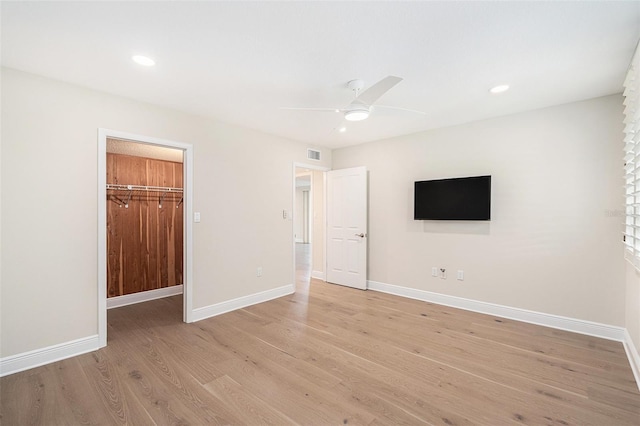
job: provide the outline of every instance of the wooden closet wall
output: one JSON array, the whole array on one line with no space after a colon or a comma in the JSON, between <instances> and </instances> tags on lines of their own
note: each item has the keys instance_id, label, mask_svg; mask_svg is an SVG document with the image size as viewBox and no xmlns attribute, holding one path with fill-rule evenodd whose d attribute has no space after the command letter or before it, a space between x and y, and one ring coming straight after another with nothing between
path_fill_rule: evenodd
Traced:
<instances>
[{"instance_id":1,"label":"wooden closet wall","mask_svg":"<svg viewBox=\"0 0 640 426\"><path fill-rule=\"evenodd\" d=\"M183 276L183 205L180 201L182 194L166 194L160 209L159 204L162 193L152 192L133 192L127 208L115 198L122 198L126 193L107 190L107 298L182 284ZM181 163L111 153L107 153L107 184L157 186L183 188L183 164Z\"/></svg>"}]
</instances>

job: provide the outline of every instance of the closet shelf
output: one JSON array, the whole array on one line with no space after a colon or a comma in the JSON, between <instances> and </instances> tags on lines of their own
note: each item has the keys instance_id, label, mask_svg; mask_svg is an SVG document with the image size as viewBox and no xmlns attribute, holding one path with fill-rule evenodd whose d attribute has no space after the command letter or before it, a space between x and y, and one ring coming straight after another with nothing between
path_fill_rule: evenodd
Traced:
<instances>
[{"instance_id":1,"label":"closet shelf","mask_svg":"<svg viewBox=\"0 0 640 426\"><path fill-rule=\"evenodd\" d=\"M127 191L140 191L149 192L166 193L168 192L183 193L183 188L167 187L152 186L132 185L110 184L106 184L106 190Z\"/></svg>"},{"instance_id":2,"label":"closet shelf","mask_svg":"<svg viewBox=\"0 0 640 426\"><path fill-rule=\"evenodd\" d=\"M139 199L142 197L150 197L148 196L143 196L142 193L156 193L158 200L158 208L162 208L165 197L169 194L177 194L175 197L176 200L179 193L180 198L175 207L178 209L184 200L183 193L183 188L151 186L133 185L110 184L106 184L106 189L111 192L108 196L108 198L116 203L121 207L129 208L129 202L133 199ZM170 196L170 198L174 198L174 196ZM139 194L134 196L134 193Z\"/></svg>"}]
</instances>

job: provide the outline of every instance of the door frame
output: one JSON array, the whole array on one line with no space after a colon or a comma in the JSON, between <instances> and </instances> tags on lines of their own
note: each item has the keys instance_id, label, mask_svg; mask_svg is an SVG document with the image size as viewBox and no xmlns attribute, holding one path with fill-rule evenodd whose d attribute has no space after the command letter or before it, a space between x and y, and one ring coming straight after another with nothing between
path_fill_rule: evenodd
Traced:
<instances>
[{"instance_id":1,"label":"door frame","mask_svg":"<svg viewBox=\"0 0 640 426\"><path fill-rule=\"evenodd\" d=\"M98 128L98 246L98 289L98 328L99 348L107 345L107 296L106 292L107 270L107 253L106 180L106 171L107 138L111 138L130 141L136 143L179 149L183 151L183 180L184 184L183 237L183 321L187 323L193 322L193 302L192 298L193 278L193 224L191 220L193 213L193 145L184 143L108 129Z\"/></svg>"},{"instance_id":2,"label":"door frame","mask_svg":"<svg viewBox=\"0 0 640 426\"><path fill-rule=\"evenodd\" d=\"M292 246L292 282L295 292L296 280L296 254L295 231L295 223L296 219L295 215L296 207L296 168L303 168L323 172L323 179L324 183L323 188L323 205L325 221L323 225L326 229L326 214L327 210L326 201L326 172L332 170L329 167L297 162L293 162L292 169L292 214L291 234ZM324 263L323 267L326 277L326 241L323 248L323 253ZM310 204L312 212L316 211L312 201L313 187L313 183L311 183ZM312 214L310 218L309 228L313 230L314 220Z\"/></svg>"},{"instance_id":3,"label":"door frame","mask_svg":"<svg viewBox=\"0 0 640 426\"><path fill-rule=\"evenodd\" d=\"M309 190L302 190L302 207L303 207L302 211L303 215L302 220L302 237L303 243L313 244L312 237L312 230L313 220L310 216L310 214L313 210L313 204L312 200L310 196L313 190L310 183Z\"/></svg>"}]
</instances>

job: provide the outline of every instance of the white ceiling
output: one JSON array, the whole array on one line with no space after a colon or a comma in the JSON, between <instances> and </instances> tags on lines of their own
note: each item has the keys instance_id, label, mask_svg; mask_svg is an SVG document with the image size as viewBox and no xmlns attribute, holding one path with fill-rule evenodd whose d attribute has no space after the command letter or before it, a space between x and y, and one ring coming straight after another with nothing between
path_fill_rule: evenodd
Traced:
<instances>
[{"instance_id":1,"label":"white ceiling","mask_svg":"<svg viewBox=\"0 0 640 426\"><path fill-rule=\"evenodd\" d=\"M334 148L537 108L621 92L623 79L640 34L640 1L619 2L179 2L1 2L2 65L147 102L210 117L319 146ZM289 111L279 107L345 107L353 97L345 83L356 78L363 79L368 87L389 74L405 78L378 101L382 104L424 111L426 115L375 110L367 121L348 124L344 134L332 130L343 125L342 115L334 112ZM155 58L157 65L150 70L131 62L132 54L143 54ZM487 89L501 83L511 84L511 90L501 95L490 95Z\"/></svg>"}]
</instances>

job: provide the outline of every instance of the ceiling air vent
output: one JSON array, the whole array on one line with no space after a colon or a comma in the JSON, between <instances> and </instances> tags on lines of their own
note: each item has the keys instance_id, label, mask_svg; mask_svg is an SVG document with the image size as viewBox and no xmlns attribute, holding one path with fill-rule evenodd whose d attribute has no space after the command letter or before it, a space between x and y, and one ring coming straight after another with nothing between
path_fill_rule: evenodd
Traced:
<instances>
[{"instance_id":1,"label":"ceiling air vent","mask_svg":"<svg viewBox=\"0 0 640 426\"><path fill-rule=\"evenodd\" d=\"M320 151L311 149L308 149L307 152L307 158L310 159L318 161L320 160Z\"/></svg>"}]
</instances>

